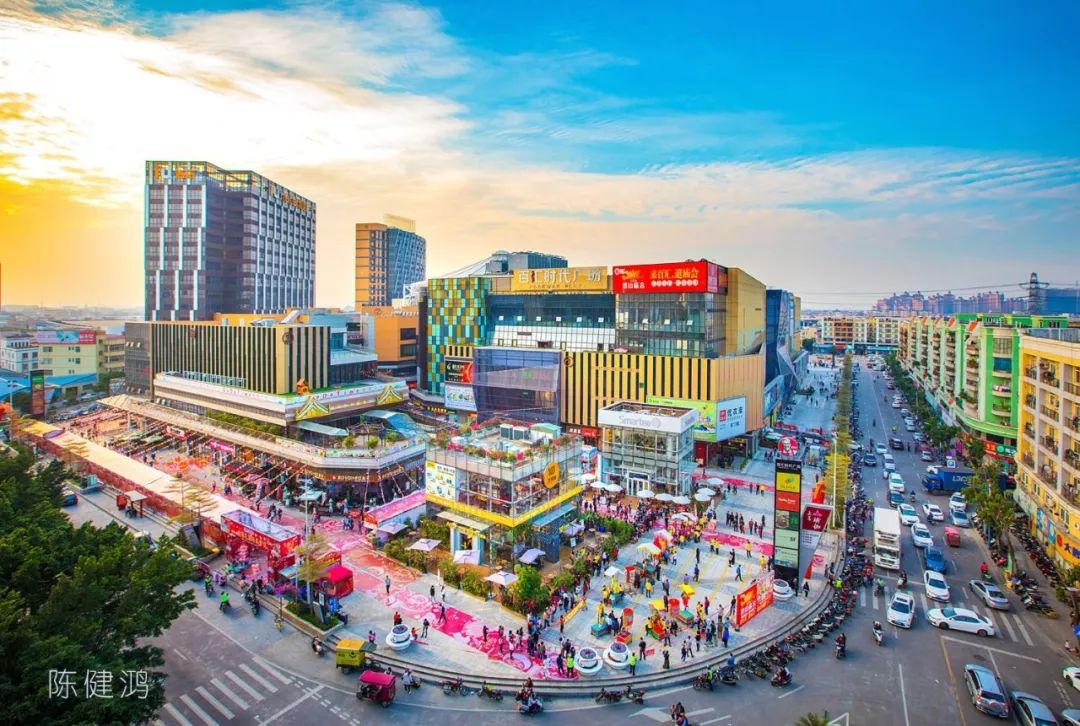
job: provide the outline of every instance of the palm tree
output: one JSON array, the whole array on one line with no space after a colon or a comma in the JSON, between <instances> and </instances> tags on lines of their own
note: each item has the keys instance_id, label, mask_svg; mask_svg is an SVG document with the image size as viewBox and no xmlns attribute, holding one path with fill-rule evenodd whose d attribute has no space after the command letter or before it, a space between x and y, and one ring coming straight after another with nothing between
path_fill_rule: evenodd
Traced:
<instances>
[{"instance_id":1,"label":"palm tree","mask_svg":"<svg viewBox=\"0 0 1080 726\"><path fill-rule=\"evenodd\" d=\"M810 712L797 719L796 726L828 726L829 722L828 713L826 712L819 714L815 712Z\"/></svg>"}]
</instances>

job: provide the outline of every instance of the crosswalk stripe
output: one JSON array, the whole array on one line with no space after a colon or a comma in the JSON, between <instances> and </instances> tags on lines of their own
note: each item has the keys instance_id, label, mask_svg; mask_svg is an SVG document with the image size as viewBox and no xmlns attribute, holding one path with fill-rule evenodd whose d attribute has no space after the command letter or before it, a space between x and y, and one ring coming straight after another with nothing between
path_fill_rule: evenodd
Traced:
<instances>
[{"instance_id":1,"label":"crosswalk stripe","mask_svg":"<svg viewBox=\"0 0 1080 726\"><path fill-rule=\"evenodd\" d=\"M864 589L860 589L859 594L859 605L866 607L866 594Z\"/></svg>"},{"instance_id":2,"label":"crosswalk stripe","mask_svg":"<svg viewBox=\"0 0 1080 726\"><path fill-rule=\"evenodd\" d=\"M871 597L872 603L872 608L876 610L877 609L879 605L878 601L878 597L876 593L872 593Z\"/></svg>"},{"instance_id":3,"label":"crosswalk stripe","mask_svg":"<svg viewBox=\"0 0 1080 726\"><path fill-rule=\"evenodd\" d=\"M1009 614L1001 614L1001 621L1004 625L1009 634L1010 638L1015 641L1019 642L1015 632L1010 622Z\"/></svg>"},{"instance_id":4,"label":"crosswalk stripe","mask_svg":"<svg viewBox=\"0 0 1080 726\"><path fill-rule=\"evenodd\" d=\"M992 609L987 606L984 606L980 609L986 611L979 613L988 620L994 627L995 631L1001 632L999 628L995 619L992 614Z\"/></svg>"},{"instance_id":5,"label":"crosswalk stripe","mask_svg":"<svg viewBox=\"0 0 1080 726\"><path fill-rule=\"evenodd\" d=\"M177 708L168 702L164 705L163 709L178 722L183 726L194 726Z\"/></svg>"},{"instance_id":6,"label":"crosswalk stripe","mask_svg":"<svg viewBox=\"0 0 1080 726\"><path fill-rule=\"evenodd\" d=\"M272 684L253 669L245 663L241 663L238 667L242 670L271 693L275 693L279 690Z\"/></svg>"},{"instance_id":7,"label":"crosswalk stripe","mask_svg":"<svg viewBox=\"0 0 1080 726\"><path fill-rule=\"evenodd\" d=\"M207 726L218 726L218 722L209 716L191 697L186 694L180 695L180 700L184 702Z\"/></svg>"},{"instance_id":8,"label":"crosswalk stripe","mask_svg":"<svg viewBox=\"0 0 1080 726\"><path fill-rule=\"evenodd\" d=\"M1029 646L1033 646L1033 642L1030 637L1025 627L1019 614L1015 614L1016 623L1025 641Z\"/></svg>"},{"instance_id":9,"label":"crosswalk stripe","mask_svg":"<svg viewBox=\"0 0 1080 726\"><path fill-rule=\"evenodd\" d=\"M219 680L215 678L211 680L211 684L231 700L242 710L249 708L249 704L235 693Z\"/></svg>"},{"instance_id":10,"label":"crosswalk stripe","mask_svg":"<svg viewBox=\"0 0 1080 726\"><path fill-rule=\"evenodd\" d=\"M257 657L253 659L256 664L280 682L287 685L291 682L290 679L283 675L279 672L267 662L260 658Z\"/></svg>"},{"instance_id":11,"label":"crosswalk stripe","mask_svg":"<svg viewBox=\"0 0 1080 726\"><path fill-rule=\"evenodd\" d=\"M263 700L264 696L254 689L248 684L231 671L225 671L223 674L239 687L248 693L254 700L259 701Z\"/></svg>"},{"instance_id":12,"label":"crosswalk stripe","mask_svg":"<svg viewBox=\"0 0 1080 726\"><path fill-rule=\"evenodd\" d=\"M231 719L234 718L235 714L225 706L203 686L199 686L195 689L204 700L205 700L227 719Z\"/></svg>"},{"instance_id":13,"label":"crosswalk stripe","mask_svg":"<svg viewBox=\"0 0 1080 726\"><path fill-rule=\"evenodd\" d=\"M921 593L920 592L919 596L922 602L924 612L925 612L931 609L929 602L925 594Z\"/></svg>"}]
</instances>

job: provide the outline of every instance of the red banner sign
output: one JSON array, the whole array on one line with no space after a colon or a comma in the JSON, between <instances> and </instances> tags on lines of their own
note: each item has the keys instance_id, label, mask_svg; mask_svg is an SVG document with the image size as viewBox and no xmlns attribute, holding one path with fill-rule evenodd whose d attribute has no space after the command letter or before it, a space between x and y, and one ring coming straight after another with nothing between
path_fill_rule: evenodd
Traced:
<instances>
[{"instance_id":1,"label":"red banner sign","mask_svg":"<svg viewBox=\"0 0 1080 726\"><path fill-rule=\"evenodd\" d=\"M772 604L774 596L773 579L771 575L764 580L754 583L736 595L736 603L735 622L737 627L741 627Z\"/></svg>"},{"instance_id":2,"label":"red banner sign","mask_svg":"<svg viewBox=\"0 0 1080 726\"><path fill-rule=\"evenodd\" d=\"M282 558L300 544L300 534L279 541L266 534L245 526L239 522L222 516L222 521L228 534L252 546L267 552L271 558Z\"/></svg>"},{"instance_id":3,"label":"red banner sign","mask_svg":"<svg viewBox=\"0 0 1080 726\"><path fill-rule=\"evenodd\" d=\"M622 294L645 293L695 293L717 291L718 281L716 271L710 276L709 263L704 261L691 262L617 266L612 269L613 292Z\"/></svg>"}]
</instances>

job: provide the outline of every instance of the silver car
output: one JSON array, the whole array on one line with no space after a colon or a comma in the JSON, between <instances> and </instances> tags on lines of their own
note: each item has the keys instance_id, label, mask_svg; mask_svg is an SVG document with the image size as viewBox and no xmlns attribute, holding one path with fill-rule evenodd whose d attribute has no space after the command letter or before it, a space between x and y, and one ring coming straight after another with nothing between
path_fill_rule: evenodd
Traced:
<instances>
[{"instance_id":1,"label":"silver car","mask_svg":"<svg viewBox=\"0 0 1080 726\"><path fill-rule=\"evenodd\" d=\"M969 586L976 596L980 599L990 608L1001 610L1006 610L1010 609L1010 603L1005 594L996 584L973 579L969 581Z\"/></svg>"},{"instance_id":2,"label":"silver car","mask_svg":"<svg viewBox=\"0 0 1080 726\"><path fill-rule=\"evenodd\" d=\"M964 680L975 708L983 713L1000 718L1008 718L1010 710L1008 701L1001 682L992 671L980 665L969 663L963 666Z\"/></svg>"},{"instance_id":3,"label":"silver car","mask_svg":"<svg viewBox=\"0 0 1080 726\"><path fill-rule=\"evenodd\" d=\"M1036 696L1027 692L1017 691L1012 691L1010 695L1018 721L1025 726L1059 726L1057 721L1049 707Z\"/></svg>"}]
</instances>

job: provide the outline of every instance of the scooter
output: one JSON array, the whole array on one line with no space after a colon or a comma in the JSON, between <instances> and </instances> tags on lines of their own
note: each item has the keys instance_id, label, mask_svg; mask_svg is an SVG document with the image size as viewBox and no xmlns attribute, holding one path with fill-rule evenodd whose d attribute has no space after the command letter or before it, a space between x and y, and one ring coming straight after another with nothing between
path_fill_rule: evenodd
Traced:
<instances>
[{"instance_id":1,"label":"scooter","mask_svg":"<svg viewBox=\"0 0 1080 726\"><path fill-rule=\"evenodd\" d=\"M597 704L617 703L621 701L623 697L623 694L617 691L607 691L606 689L602 688L600 692L595 699Z\"/></svg>"},{"instance_id":2,"label":"scooter","mask_svg":"<svg viewBox=\"0 0 1080 726\"><path fill-rule=\"evenodd\" d=\"M317 656L322 657L325 651L325 647L321 640L317 638L312 638L311 645L311 649Z\"/></svg>"},{"instance_id":3,"label":"scooter","mask_svg":"<svg viewBox=\"0 0 1080 726\"><path fill-rule=\"evenodd\" d=\"M260 601L256 597L249 602L251 612L254 617L258 617L261 609Z\"/></svg>"},{"instance_id":4,"label":"scooter","mask_svg":"<svg viewBox=\"0 0 1080 726\"><path fill-rule=\"evenodd\" d=\"M490 700L497 702L503 700L503 694L499 691L490 687L485 683L477 692L477 696L483 698L487 698Z\"/></svg>"},{"instance_id":5,"label":"scooter","mask_svg":"<svg viewBox=\"0 0 1080 726\"><path fill-rule=\"evenodd\" d=\"M517 710L523 715L531 715L543 712L544 708L542 702L538 699L527 703L520 703Z\"/></svg>"},{"instance_id":6,"label":"scooter","mask_svg":"<svg viewBox=\"0 0 1080 726\"><path fill-rule=\"evenodd\" d=\"M877 645L879 646L883 645L883 639L884 635L883 630L879 622L874 622L873 633Z\"/></svg>"},{"instance_id":7,"label":"scooter","mask_svg":"<svg viewBox=\"0 0 1080 726\"><path fill-rule=\"evenodd\" d=\"M844 659L846 656L846 646L842 644L838 643L835 646L835 659Z\"/></svg>"},{"instance_id":8,"label":"scooter","mask_svg":"<svg viewBox=\"0 0 1080 726\"><path fill-rule=\"evenodd\" d=\"M215 590L212 579L208 574L204 580L204 586L205 592L207 596L212 596L215 594Z\"/></svg>"},{"instance_id":9,"label":"scooter","mask_svg":"<svg viewBox=\"0 0 1080 726\"><path fill-rule=\"evenodd\" d=\"M631 701L637 704L642 704L644 701L645 691L641 689L634 689L628 685L623 693L623 697L628 701Z\"/></svg>"},{"instance_id":10,"label":"scooter","mask_svg":"<svg viewBox=\"0 0 1080 726\"><path fill-rule=\"evenodd\" d=\"M739 678L735 670L733 669L726 669L721 672L719 680L725 685L734 686L738 684Z\"/></svg>"},{"instance_id":11,"label":"scooter","mask_svg":"<svg viewBox=\"0 0 1080 726\"><path fill-rule=\"evenodd\" d=\"M788 671L779 671L770 680L771 685L775 687L781 687L789 685L792 680L792 674Z\"/></svg>"},{"instance_id":12,"label":"scooter","mask_svg":"<svg viewBox=\"0 0 1080 726\"><path fill-rule=\"evenodd\" d=\"M222 612L228 612L231 608L231 602L227 600L223 600L219 602L219 610Z\"/></svg>"}]
</instances>

